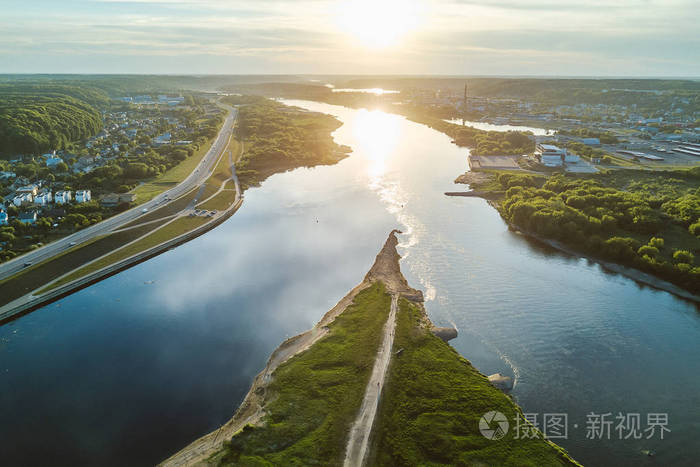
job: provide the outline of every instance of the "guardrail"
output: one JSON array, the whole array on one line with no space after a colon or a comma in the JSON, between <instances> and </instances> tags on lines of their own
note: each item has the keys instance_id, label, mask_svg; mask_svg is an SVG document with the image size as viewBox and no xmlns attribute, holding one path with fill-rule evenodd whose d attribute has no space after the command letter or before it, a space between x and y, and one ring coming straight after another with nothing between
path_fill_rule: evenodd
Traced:
<instances>
[{"instance_id":1,"label":"guardrail","mask_svg":"<svg viewBox=\"0 0 700 467\"><path fill-rule=\"evenodd\" d=\"M17 318L47 304L51 303L129 268L165 252L172 248L185 243L215 228L233 215L241 207L243 200L242 194L235 203L220 215L205 224L179 236L103 268L39 296L30 299L25 302L13 306L12 302L0 309L0 324Z\"/></svg>"}]
</instances>

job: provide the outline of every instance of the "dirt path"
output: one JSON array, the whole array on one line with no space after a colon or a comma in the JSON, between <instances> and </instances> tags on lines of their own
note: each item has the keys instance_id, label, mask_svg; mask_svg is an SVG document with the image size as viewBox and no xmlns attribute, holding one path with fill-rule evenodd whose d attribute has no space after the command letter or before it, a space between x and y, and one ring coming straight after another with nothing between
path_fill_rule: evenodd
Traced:
<instances>
[{"instance_id":1,"label":"dirt path","mask_svg":"<svg viewBox=\"0 0 700 467\"><path fill-rule=\"evenodd\" d=\"M392 298L390 313L384 328L384 335L382 343L378 351L377 356L358 416L353 424L347 446L344 467L355 467L363 465L368 449L370 436L377 410L381 393L391 358L396 322L398 295L393 293Z\"/></svg>"}]
</instances>

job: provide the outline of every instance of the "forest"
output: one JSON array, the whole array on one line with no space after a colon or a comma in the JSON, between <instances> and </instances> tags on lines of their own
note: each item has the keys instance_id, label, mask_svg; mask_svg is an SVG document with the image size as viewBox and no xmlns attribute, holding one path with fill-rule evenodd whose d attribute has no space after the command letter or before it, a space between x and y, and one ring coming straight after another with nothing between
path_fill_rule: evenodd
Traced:
<instances>
[{"instance_id":1,"label":"forest","mask_svg":"<svg viewBox=\"0 0 700 467\"><path fill-rule=\"evenodd\" d=\"M70 143L91 137L102 129L102 118L98 108L108 103L108 97L99 90L65 85L41 84L0 84L0 156L9 157L19 154L39 154L49 150L66 148Z\"/></svg>"},{"instance_id":2,"label":"forest","mask_svg":"<svg viewBox=\"0 0 700 467\"><path fill-rule=\"evenodd\" d=\"M274 173L286 171L299 167L332 164L343 158L349 150L336 144L330 134L342 124L338 120L331 116L286 106L261 97L238 97L232 96L224 101L230 104L247 104L240 107L239 122L237 129L237 138L244 143L245 150L243 155L236 165L238 176L244 188L256 185Z\"/></svg>"},{"instance_id":3,"label":"forest","mask_svg":"<svg viewBox=\"0 0 700 467\"><path fill-rule=\"evenodd\" d=\"M585 176L557 175L547 178L538 176L503 173L498 175L497 182L506 195L499 208L505 219L517 227L545 238L555 240L586 253L651 273L695 293L700 292L700 267L696 258L700 253L700 167L659 173L625 170Z\"/></svg>"}]
</instances>

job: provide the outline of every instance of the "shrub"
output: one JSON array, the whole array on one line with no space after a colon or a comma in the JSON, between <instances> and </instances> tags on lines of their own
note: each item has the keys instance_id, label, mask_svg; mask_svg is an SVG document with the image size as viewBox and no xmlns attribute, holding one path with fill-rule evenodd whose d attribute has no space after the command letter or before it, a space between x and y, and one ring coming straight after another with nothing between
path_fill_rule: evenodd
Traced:
<instances>
[{"instance_id":1,"label":"shrub","mask_svg":"<svg viewBox=\"0 0 700 467\"><path fill-rule=\"evenodd\" d=\"M643 245L638 249L637 253L641 256L648 256L651 258L655 258L658 256L659 252L658 248L651 246L647 245Z\"/></svg>"},{"instance_id":2,"label":"shrub","mask_svg":"<svg viewBox=\"0 0 700 467\"><path fill-rule=\"evenodd\" d=\"M673 253L673 259L679 263L693 264L694 260L694 255L690 252L686 250L678 250Z\"/></svg>"},{"instance_id":3,"label":"shrub","mask_svg":"<svg viewBox=\"0 0 700 467\"><path fill-rule=\"evenodd\" d=\"M689 231L691 234L696 236L700 238L700 220L697 221L697 222L689 226Z\"/></svg>"},{"instance_id":4,"label":"shrub","mask_svg":"<svg viewBox=\"0 0 700 467\"><path fill-rule=\"evenodd\" d=\"M648 245L654 247L658 249L658 248L662 248L664 245L664 239L660 237L652 237L649 242Z\"/></svg>"}]
</instances>

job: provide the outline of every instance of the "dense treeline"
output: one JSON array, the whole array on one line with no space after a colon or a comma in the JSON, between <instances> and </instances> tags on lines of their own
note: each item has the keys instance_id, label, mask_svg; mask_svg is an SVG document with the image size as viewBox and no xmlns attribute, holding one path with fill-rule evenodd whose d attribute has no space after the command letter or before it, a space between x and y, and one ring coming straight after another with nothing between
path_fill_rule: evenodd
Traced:
<instances>
[{"instance_id":1,"label":"dense treeline","mask_svg":"<svg viewBox=\"0 0 700 467\"><path fill-rule=\"evenodd\" d=\"M245 145L245 152L236 166L239 178L244 188L260 182L272 174L300 167L336 163L347 151L333 141L331 133L342 124L333 117L325 114L308 112L283 105L267 99L245 96L228 98L227 102L233 104L247 104L240 107L239 122L237 129L237 136Z\"/></svg>"},{"instance_id":2,"label":"dense treeline","mask_svg":"<svg viewBox=\"0 0 700 467\"><path fill-rule=\"evenodd\" d=\"M98 90L59 85L28 85L0 85L0 154L7 156L17 154L36 154L50 150L66 148L69 144L95 135L102 127L101 113L96 106L103 106L109 101L106 96Z\"/></svg>"},{"instance_id":3,"label":"dense treeline","mask_svg":"<svg viewBox=\"0 0 700 467\"><path fill-rule=\"evenodd\" d=\"M500 207L503 216L511 223L525 230L563 243L587 253L652 273L696 293L700 292L700 268L694 257L700 252L700 167L692 169L659 174L636 174L631 171L583 177L557 175L547 179L530 175L500 174L497 181L505 191L505 198Z\"/></svg>"}]
</instances>

